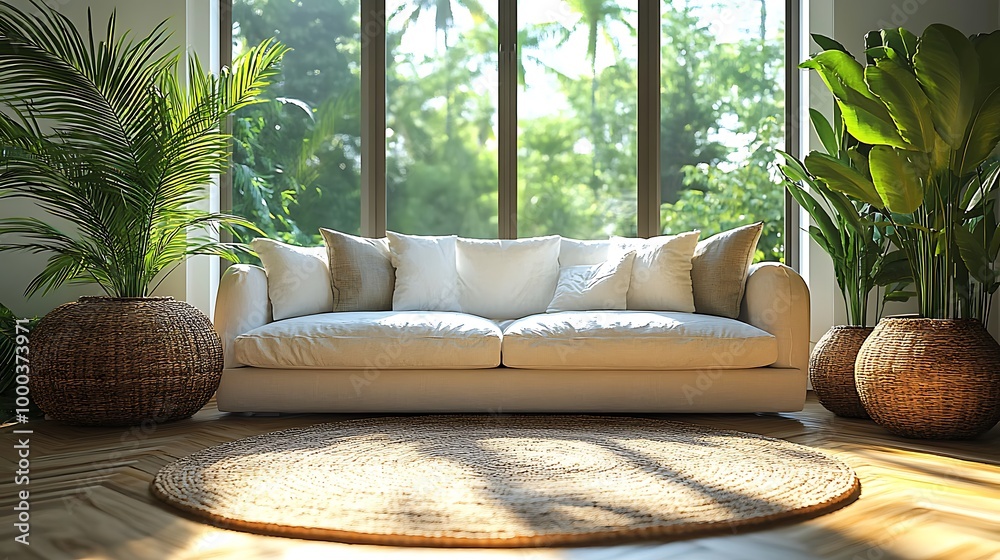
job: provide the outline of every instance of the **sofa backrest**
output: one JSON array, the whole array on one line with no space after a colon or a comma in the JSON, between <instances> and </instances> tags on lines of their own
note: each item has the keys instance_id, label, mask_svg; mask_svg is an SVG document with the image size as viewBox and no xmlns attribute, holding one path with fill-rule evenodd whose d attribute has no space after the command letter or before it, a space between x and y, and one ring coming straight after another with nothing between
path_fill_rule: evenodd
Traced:
<instances>
[{"instance_id":1,"label":"sofa backrest","mask_svg":"<svg viewBox=\"0 0 1000 560\"><path fill-rule=\"evenodd\" d=\"M559 277L559 271L568 267L596 266L627 250L638 250L667 238L654 238L648 242L618 238L607 240L583 240L553 236L519 240L465 240L451 236L435 238L394 234L393 238L407 238L453 244L450 254L456 255L453 274L441 274L441 269L451 263L436 263L429 273L435 276L435 282L453 282L443 288L455 294L448 309L437 309L432 302L443 300L435 297L430 304L410 299L402 305L395 296L408 281L400 265L401 253L387 240L356 239L378 246L388 246L389 250L370 251L359 258L379 260L362 266L336 267L329 265L343 256L332 247L300 248L273 242L267 244L269 250L260 254L268 279L268 293L275 319L329 312L331 295L359 289L358 284L371 291L373 285L387 292L375 300L392 303L371 311L392 310L425 310L466 311L500 320L546 311L540 292L553 293ZM718 234L697 244L689 273L692 283L693 304L690 308L678 307L647 308L653 310L693 311L737 318L747 273L762 224L753 224ZM350 272L358 270L394 271L392 282L373 283ZM545 253L544 261L554 261L539 268L539 259L524 248L537 247ZM427 264L418 259L408 274L420 274ZM317 266L303 267L301 261L306 256L315 258ZM630 285L629 309L648 309L634 306ZM468 255L460 259L457 248L459 244ZM464 263L465 280L459 272L459 261ZM645 266L637 254L634 267ZM344 239L354 239L348 234L337 234ZM348 311L370 311L366 309L344 309Z\"/></svg>"}]
</instances>

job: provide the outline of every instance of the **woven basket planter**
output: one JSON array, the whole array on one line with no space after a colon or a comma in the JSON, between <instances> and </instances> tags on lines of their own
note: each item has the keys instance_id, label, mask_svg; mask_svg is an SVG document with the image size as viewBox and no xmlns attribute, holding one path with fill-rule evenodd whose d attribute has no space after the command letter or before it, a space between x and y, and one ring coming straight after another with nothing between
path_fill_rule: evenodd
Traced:
<instances>
[{"instance_id":1,"label":"woven basket planter","mask_svg":"<svg viewBox=\"0 0 1000 560\"><path fill-rule=\"evenodd\" d=\"M969 439L985 433L1000 421L1000 347L978 321L969 319L947 320L908 318L882 319L859 352L856 363L856 384L862 403L873 420L891 432L906 437L930 439Z\"/></svg>"},{"instance_id":2,"label":"woven basket planter","mask_svg":"<svg viewBox=\"0 0 1000 560\"><path fill-rule=\"evenodd\" d=\"M834 326L819 340L810 356L809 367L809 376L813 389L822 405L838 416L853 418L869 418L856 389L855 378L855 363L858 352L865 341L872 332L875 327Z\"/></svg>"},{"instance_id":3,"label":"woven basket planter","mask_svg":"<svg viewBox=\"0 0 1000 560\"><path fill-rule=\"evenodd\" d=\"M209 319L195 307L172 298L129 298L81 297L78 302L61 305L44 317L31 334L32 371L30 388L33 399L46 414L57 420L84 425L132 425L148 422L156 423L190 417L207 403L218 387L223 366L221 342Z\"/></svg>"}]
</instances>

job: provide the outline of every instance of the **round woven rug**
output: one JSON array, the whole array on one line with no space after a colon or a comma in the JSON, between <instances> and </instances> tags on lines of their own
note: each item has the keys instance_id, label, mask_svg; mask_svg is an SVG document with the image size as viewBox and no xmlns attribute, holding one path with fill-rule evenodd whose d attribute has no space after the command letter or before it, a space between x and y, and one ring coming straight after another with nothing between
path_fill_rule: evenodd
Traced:
<instances>
[{"instance_id":1,"label":"round woven rug","mask_svg":"<svg viewBox=\"0 0 1000 560\"><path fill-rule=\"evenodd\" d=\"M814 517L847 504L859 494L860 484L849 466L809 447L755 435L654 419L584 416L424 416L378 418L337 422L264 434L219 445L166 465L151 484L154 495L168 503L219 526L272 535L389 545L507 547L593 544L626 539L675 538L741 530Z\"/></svg>"}]
</instances>

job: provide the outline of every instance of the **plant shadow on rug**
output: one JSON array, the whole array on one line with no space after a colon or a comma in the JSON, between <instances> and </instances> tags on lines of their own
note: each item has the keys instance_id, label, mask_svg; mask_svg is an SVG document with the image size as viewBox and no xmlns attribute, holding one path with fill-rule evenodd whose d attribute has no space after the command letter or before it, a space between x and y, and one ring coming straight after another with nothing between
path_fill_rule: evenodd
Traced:
<instances>
[{"instance_id":1,"label":"plant shadow on rug","mask_svg":"<svg viewBox=\"0 0 1000 560\"><path fill-rule=\"evenodd\" d=\"M860 494L860 481L847 465L811 448L762 436L655 419L588 416L457 416L380 417L345 421L269 433L218 445L164 466L151 484L153 495L197 518L219 526L270 535L383 545L449 547L518 547L592 545L635 540L668 540L767 528L815 517L852 503Z\"/></svg>"}]
</instances>

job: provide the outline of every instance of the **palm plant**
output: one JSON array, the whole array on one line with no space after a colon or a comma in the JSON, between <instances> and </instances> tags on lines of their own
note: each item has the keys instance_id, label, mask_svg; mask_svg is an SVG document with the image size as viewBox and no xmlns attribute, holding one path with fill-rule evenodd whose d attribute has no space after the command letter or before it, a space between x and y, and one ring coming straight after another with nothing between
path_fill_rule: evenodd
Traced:
<instances>
[{"instance_id":1,"label":"palm plant","mask_svg":"<svg viewBox=\"0 0 1000 560\"><path fill-rule=\"evenodd\" d=\"M218 255L235 261L238 245L219 243L208 233L212 228L255 227L243 218L195 209L212 177L227 168L229 136L221 125L233 112L252 103L276 71L276 65L288 49L270 40L246 52L216 76L206 72L195 55L189 58L187 82L178 76L181 59L175 51L165 52L169 38L164 21L139 41L117 34L115 14L109 18L105 40L94 42L94 24L88 13L89 36L86 40L68 19L47 5L31 0L38 14L32 16L0 0L0 143L0 199L19 197L31 200L54 217L67 221L73 229L65 229L31 216L0 219L0 251L17 250L51 254L42 272L27 286L26 295L48 291L66 283L95 283L113 297L147 297L165 274L191 255Z\"/></svg>"}]
</instances>

